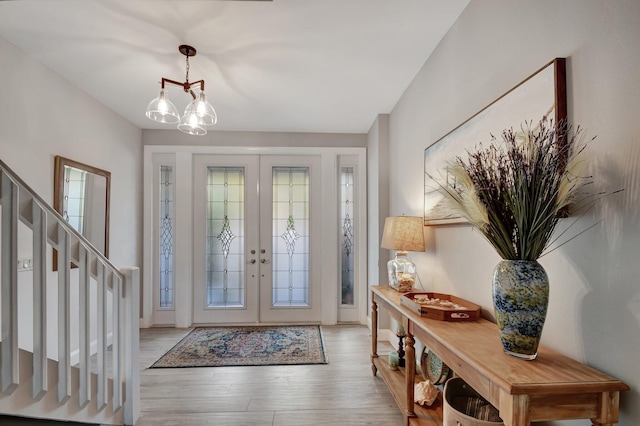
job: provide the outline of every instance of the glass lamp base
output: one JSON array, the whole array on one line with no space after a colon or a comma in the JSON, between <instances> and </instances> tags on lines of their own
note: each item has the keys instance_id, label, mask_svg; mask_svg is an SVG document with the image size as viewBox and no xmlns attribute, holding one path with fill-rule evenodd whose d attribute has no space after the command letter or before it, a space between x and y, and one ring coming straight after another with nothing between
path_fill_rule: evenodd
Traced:
<instances>
[{"instance_id":1,"label":"glass lamp base","mask_svg":"<svg viewBox=\"0 0 640 426\"><path fill-rule=\"evenodd\" d=\"M408 259L405 252L399 251L394 259L390 260L387 265L389 281L389 286L393 288L397 291L405 293L413 290L416 277L416 266L412 261Z\"/></svg>"}]
</instances>

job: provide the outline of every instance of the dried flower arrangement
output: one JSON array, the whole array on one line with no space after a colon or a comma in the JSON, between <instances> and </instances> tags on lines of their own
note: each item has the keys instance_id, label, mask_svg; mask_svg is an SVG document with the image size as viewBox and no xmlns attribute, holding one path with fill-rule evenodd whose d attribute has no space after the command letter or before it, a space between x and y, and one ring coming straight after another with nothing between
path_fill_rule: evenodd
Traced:
<instances>
[{"instance_id":1,"label":"dried flower arrangement","mask_svg":"<svg viewBox=\"0 0 640 426\"><path fill-rule=\"evenodd\" d=\"M554 241L552 235L560 218L571 208L580 209L584 200L578 200L579 189L591 180L584 174L587 162L583 155L586 146L581 128L575 129L565 120L555 123L545 117L533 128L531 122L524 123L520 132L509 129L503 131L499 142L493 135L489 147L468 152L468 160L458 157L449 163L447 171L453 178L445 182L438 182L439 188L449 206L480 231L503 259L516 260L537 260Z\"/></svg>"}]
</instances>

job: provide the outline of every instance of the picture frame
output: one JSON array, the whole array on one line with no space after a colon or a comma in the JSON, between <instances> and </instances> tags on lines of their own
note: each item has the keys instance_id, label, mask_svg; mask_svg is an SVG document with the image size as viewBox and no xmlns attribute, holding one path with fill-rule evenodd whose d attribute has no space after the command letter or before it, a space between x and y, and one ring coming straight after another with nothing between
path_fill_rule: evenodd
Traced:
<instances>
[{"instance_id":1,"label":"picture frame","mask_svg":"<svg viewBox=\"0 0 640 426\"><path fill-rule=\"evenodd\" d=\"M491 141L492 135L498 137L504 129L512 128L516 129L526 122L536 123L546 116L554 119L555 123L567 118L566 76L566 58L555 58L484 108L449 132L425 149L424 158L424 225L429 226L465 223L464 219L447 208L443 196L439 193L437 181L446 182L451 178L447 172L447 163L462 155L468 150L478 147L483 143L488 145Z\"/></svg>"}]
</instances>

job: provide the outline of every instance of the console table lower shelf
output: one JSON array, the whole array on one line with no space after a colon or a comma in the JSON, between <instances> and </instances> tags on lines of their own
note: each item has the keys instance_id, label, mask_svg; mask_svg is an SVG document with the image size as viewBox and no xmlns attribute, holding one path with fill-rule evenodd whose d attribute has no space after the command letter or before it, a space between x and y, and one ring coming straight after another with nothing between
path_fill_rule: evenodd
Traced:
<instances>
[{"instance_id":1,"label":"console table lower shelf","mask_svg":"<svg viewBox=\"0 0 640 426\"><path fill-rule=\"evenodd\" d=\"M402 398L405 394L406 380L405 378L406 368L401 368L394 370L389 369L385 357L372 357L372 364L385 382L405 418L408 425L432 426L441 426L443 423L443 415L442 400L440 396L430 407L424 407L418 404L413 404L412 413L410 413L407 406L408 402L406 399ZM415 383L419 383L420 379L417 375Z\"/></svg>"}]
</instances>

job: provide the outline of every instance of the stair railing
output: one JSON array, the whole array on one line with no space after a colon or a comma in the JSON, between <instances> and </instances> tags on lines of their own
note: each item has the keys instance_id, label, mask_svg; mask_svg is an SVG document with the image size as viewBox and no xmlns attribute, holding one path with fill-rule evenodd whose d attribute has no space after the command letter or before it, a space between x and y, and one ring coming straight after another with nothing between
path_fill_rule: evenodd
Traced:
<instances>
[{"instance_id":1,"label":"stair railing","mask_svg":"<svg viewBox=\"0 0 640 426\"><path fill-rule=\"evenodd\" d=\"M97 378L96 407L99 412L111 403L114 414L122 409L123 424L133 425L139 416L139 402L140 398L138 357L139 353L139 269L134 267L118 269L14 173L4 162L0 161L1 242L0 285L1 313L0 392L10 394L20 385L18 335L18 220L32 230L33 278L33 362L32 395L34 401L42 399L49 390L47 367L47 331L55 327L58 331L57 400L62 405L72 396L71 366L71 326L70 322L71 264L77 265L79 272L79 390L78 395L80 408L87 406L92 398L90 361L92 340L90 334L92 315L97 323ZM48 324L46 315L47 297L47 267L46 256L47 244L58 251L57 296L58 317L57 324ZM112 321L112 391L108 392L107 359L109 321ZM97 291L97 306L91 306L90 287L93 278ZM112 303L108 303L110 292Z\"/></svg>"}]
</instances>

